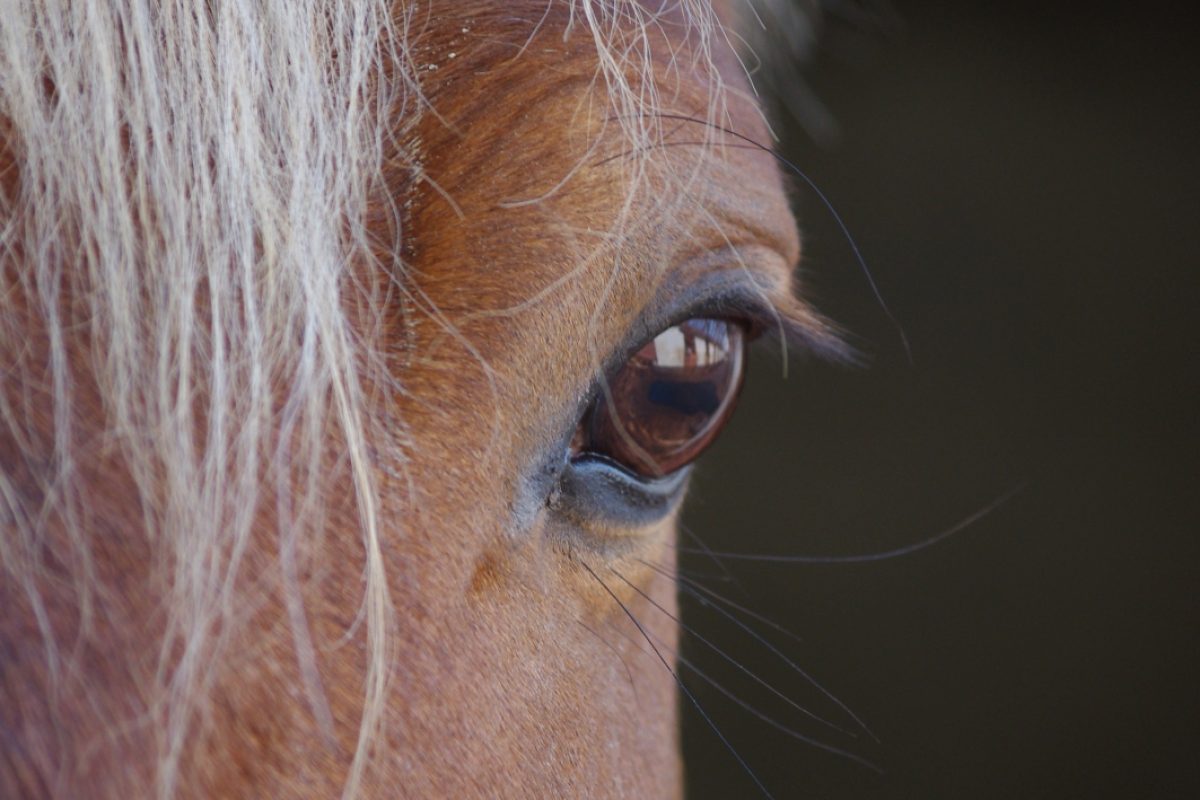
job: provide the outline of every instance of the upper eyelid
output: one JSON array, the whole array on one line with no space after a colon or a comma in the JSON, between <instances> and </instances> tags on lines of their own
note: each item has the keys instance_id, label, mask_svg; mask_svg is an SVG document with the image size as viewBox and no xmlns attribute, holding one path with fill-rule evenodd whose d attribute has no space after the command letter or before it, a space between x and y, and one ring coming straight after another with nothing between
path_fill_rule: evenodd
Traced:
<instances>
[{"instance_id":1,"label":"upper eyelid","mask_svg":"<svg viewBox=\"0 0 1200 800\"><path fill-rule=\"evenodd\" d=\"M747 341L767 338L777 333L783 346L796 348L828 360L845 363L857 363L860 359L856 350L846 342L837 326L822 316L802 300L788 293L776 301L763 287L754 285L744 271L731 271L697 283L683 292L682 300L675 303L675 308L659 318L656 329L653 322L645 326L644 338L648 340L665 328L694 317L711 317L731 320L747 326Z\"/></svg>"},{"instance_id":2,"label":"upper eyelid","mask_svg":"<svg viewBox=\"0 0 1200 800\"><path fill-rule=\"evenodd\" d=\"M698 281L678 294L669 305L648 315L643 314L628 334L600 365L586 394L588 403L595 396L599 381L623 365L635 353L665 329L696 317L724 319L747 326L747 341L766 339L776 333L780 334L784 347L796 348L835 362L854 363L858 361L857 352L843 340L837 329L802 301L789 295L787 303L769 302L765 291L752 285L742 274L730 272Z\"/></svg>"},{"instance_id":3,"label":"upper eyelid","mask_svg":"<svg viewBox=\"0 0 1200 800\"><path fill-rule=\"evenodd\" d=\"M643 346L668 327L698 316L726 319L751 325L747 338L765 338L778 331L785 347L795 347L830 361L855 364L859 362L857 351L844 341L837 328L799 299L789 294L785 302L768 302L766 290L752 284L743 273L726 272L697 282L686 288L666 306L647 315L643 312L627 335L598 366L589 386L577 399L572 417L577 419L602 391L600 384Z\"/></svg>"}]
</instances>

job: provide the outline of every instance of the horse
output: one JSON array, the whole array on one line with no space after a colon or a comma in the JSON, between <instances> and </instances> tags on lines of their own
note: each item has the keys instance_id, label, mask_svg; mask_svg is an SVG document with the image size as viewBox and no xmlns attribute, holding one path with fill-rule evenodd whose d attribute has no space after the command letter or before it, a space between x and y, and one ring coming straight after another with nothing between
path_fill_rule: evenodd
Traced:
<instances>
[{"instance_id":1,"label":"horse","mask_svg":"<svg viewBox=\"0 0 1200 800\"><path fill-rule=\"evenodd\" d=\"M745 8L728 3L565 0L271 0L257 4L125 1L11 6L0 17L0 733L0 797L679 797L683 791L678 732L674 529L692 466L734 410L749 340L778 336L820 353L839 353L838 332L801 298L793 277L801 242L735 31L755 24Z\"/></svg>"}]
</instances>

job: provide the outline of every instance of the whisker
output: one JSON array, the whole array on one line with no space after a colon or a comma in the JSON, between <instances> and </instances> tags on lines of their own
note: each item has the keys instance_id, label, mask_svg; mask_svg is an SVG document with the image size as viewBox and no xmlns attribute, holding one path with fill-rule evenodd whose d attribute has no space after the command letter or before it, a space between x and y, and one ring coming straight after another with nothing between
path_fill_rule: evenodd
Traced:
<instances>
[{"instance_id":1,"label":"whisker","mask_svg":"<svg viewBox=\"0 0 1200 800\"><path fill-rule=\"evenodd\" d=\"M740 583L729 569L722 561L701 538L688 526L681 523L679 529L702 548L706 554L741 592L744 596L750 597L744 586Z\"/></svg>"},{"instance_id":2,"label":"whisker","mask_svg":"<svg viewBox=\"0 0 1200 800\"><path fill-rule=\"evenodd\" d=\"M677 569L674 575L661 566L638 558L642 563L655 570L667 578L686 582L689 586L714 598L800 643L805 643L803 638L767 617L733 601L698 582L688 577ZM709 603L703 598L696 598L698 602L707 607Z\"/></svg>"},{"instance_id":3,"label":"whisker","mask_svg":"<svg viewBox=\"0 0 1200 800\"><path fill-rule=\"evenodd\" d=\"M685 657L681 655L676 655L680 662L691 671L711 685L718 691L742 709L770 726L804 743L821 750L847 759L881 775L885 772L876 764L856 754L801 733L779 722L735 695L729 690L701 670Z\"/></svg>"},{"instance_id":4,"label":"whisker","mask_svg":"<svg viewBox=\"0 0 1200 800\"><path fill-rule=\"evenodd\" d=\"M714 604L707 605L726 618L769 650L843 711L849 717L872 739L878 744L879 740L866 724L848 707L807 672L767 639L729 612ZM685 585L680 585L681 589L700 600L696 591Z\"/></svg>"},{"instance_id":5,"label":"whisker","mask_svg":"<svg viewBox=\"0 0 1200 800\"><path fill-rule=\"evenodd\" d=\"M711 641L700 634L658 603L646 593L622 575L619 571L610 567L610 571L662 613L679 625L681 629L697 639L769 691L806 716L830 728L853 738L853 733L823 718L796 702L729 655Z\"/></svg>"},{"instance_id":6,"label":"whisker","mask_svg":"<svg viewBox=\"0 0 1200 800\"><path fill-rule=\"evenodd\" d=\"M774 728L796 739L823 751L846 758L879 774L885 774L879 766L860 756L804 734L785 725L738 697L676 650L665 643L659 638L651 635L663 649L673 655L687 668L745 711ZM628 635L620 631L615 631L620 635L636 645ZM644 648L639 648L645 653Z\"/></svg>"},{"instance_id":7,"label":"whisker","mask_svg":"<svg viewBox=\"0 0 1200 800\"><path fill-rule=\"evenodd\" d=\"M640 701L631 670L622 653L618 650L595 630L580 620L575 620L578 624L594 636L619 658L627 674L628 680L636 703L640 705Z\"/></svg>"},{"instance_id":8,"label":"whisker","mask_svg":"<svg viewBox=\"0 0 1200 800\"><path fill-rule=\"evenodd\" d=\"M686 569L678 569L678 577L687 577L694 580L699 580L718 581L728 583L734 580L729 576L715 573Z\"/></svg>"},{"instance_id":9,"label":"whisker","mask_svg":"<svg viewBox=\"0 0 1200 800\"><path fill-rule=\"evenodd\" d=\"M914 363L911 346L904 329L887 304L857 243L845 222L833 204L815 182L799 166L783 155L745 135L725 126L688 115L661 112L655 115L665 119L687 121L710 127L744 142L752 149L757 149L772 156L801 179L816 196L835 222L849 246L856 261L881 309L895 329L903 347L909 365Z\"/></svg>"},{"instance_id":10,"label":"whisker","mask_svg":"<svg viewBox=\"0 0 1200 800\"><path fill-rule=\"evenodd\" d=\"M851 564L876 562L909 555L929 548L963 531L994 512L1026 488L1027 482L1022 482L987 505L954 525L926 539L891 550L878 553L838 556L821 556L754 554L727 552L717 552L711 554L730 560L798 564ZM684 553L704 553L709 551L677 546L676 551Z\"/></svg>"},{"instance_id":11,"label":"whisker","mask_svg":"<svg viewBox=\"0 0 1200 800\"><path fill-rule=\"evenodd\" d=\"M609 596L613 599L642 635L664 667L670 674L679 688L726 748L734 757L742 768L750 777L765 797L774 800L773 796L744 759L727 739L659 650L643 626L607 584L581 559L579 564L597 581Z\"/></svg>"}]
</instances>

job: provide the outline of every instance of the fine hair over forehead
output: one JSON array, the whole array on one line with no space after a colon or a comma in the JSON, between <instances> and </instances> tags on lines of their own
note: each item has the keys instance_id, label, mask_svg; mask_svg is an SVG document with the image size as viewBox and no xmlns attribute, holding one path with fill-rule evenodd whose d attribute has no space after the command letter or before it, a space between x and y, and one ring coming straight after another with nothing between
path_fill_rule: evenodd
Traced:
<instances>
[{"instance_id":1,"label":"fine hair over forehead","mask_svg":"<svg viewBox=\"0 0 1200 800\"><path fill-rule=\"evenodd\" d=\"M380 540L381 509L404 501L381 496L378 465L403 470L403 423L380 413L405 380L387 364L379 324L390 289L362 275L393 275L404 292L403 216L384 257L368 222L371 202L391 194L383 159L430 113L420 38L443 14L443 3L372 0L253 0L197 4L180 0L95 0L87 2L13 4L0 15L0 528L0 598L18 604L37 625L47 689L72 681L75 641L92 635L109 586L96 556L103 504L89 494L88 475L112 467L134 486L141 536L164 594L161 648L133 724L152 730L155 791L162 798L176 793L185 744L202 715L213 672L235 627L246 552L267 523L278 551L305 692L318 725L330 725L296 584L295 554L321 534L332 473L352 485L364 556L362 616L369 652L358 743L343 791L357 793L384 710L393 619ZM713 62L730 37L708 0L661 3L576 0L473 4L528 17L531 38L544 11L567 17L564 35L588 44L610 119L638 153L653 153L662 135L661 97L653 77L675 53L656 50L657 39L688 41L687 67L706 74L711 89L701 128L711 137L726 123L726 91ZM46 592L51 583L77 607L77 624L66 633L52 622ZM420 174L420 152L407 152L405 170Z\"/></svg>"}]
</instances>

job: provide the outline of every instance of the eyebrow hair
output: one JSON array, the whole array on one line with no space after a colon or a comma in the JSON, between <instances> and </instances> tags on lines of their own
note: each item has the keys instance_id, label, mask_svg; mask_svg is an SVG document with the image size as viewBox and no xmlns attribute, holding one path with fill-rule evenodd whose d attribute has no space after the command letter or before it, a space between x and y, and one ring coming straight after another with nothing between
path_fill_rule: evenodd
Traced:
<instances>
[{"instance_id":1,"label":"eyebrow hair","mask_svg":"<svg viewBox=\"0 0 1200 800\"><path fill-rule=\"evenodd\" d=\"M761 152L771 157L784 168L784 175L798 179L816 196L822 206L833 220L844 238L877 303L895 329L908 360L912 362L912 349L905 330L888 305L856 240L842 216L829 198L816 182L792 160L776 150L736 130L714 122L686 114L659 112L655 116L683 124L692 123L709 128L735 139L740 143L723 143L723 147ZM841 334L834 334L840 340L842 349L846 351L846 356L836 360L861 362L861 355L842 340ZM691 145L695 142L663 142L655 146L664 148L679 145ZM831 326L836 333L837 326Z\"/></svg>"}]
</instances>

